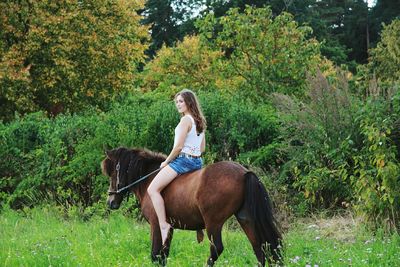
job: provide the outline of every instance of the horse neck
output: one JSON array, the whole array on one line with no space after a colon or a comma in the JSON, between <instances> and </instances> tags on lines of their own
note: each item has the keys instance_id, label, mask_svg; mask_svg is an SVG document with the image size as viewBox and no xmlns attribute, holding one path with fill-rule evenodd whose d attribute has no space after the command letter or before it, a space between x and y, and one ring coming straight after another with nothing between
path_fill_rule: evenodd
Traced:
<instances>
[{"instance_id":1,"label":"horse neck","mask_svg":"<svg viewBox=\"0 0 400 267\"><path fill-rule=\"evenodd\" d=\"M147 189L151 182L157 174L158 173L155 173L135 186L134 186L132 190L139 202L142 203L142 200L147 192ZM139 176L142 177L145 175L146 175L159 168L160 163L158 162L154 162L143 168L143 173L139 173Z\"/></svg>"}]
</instances>

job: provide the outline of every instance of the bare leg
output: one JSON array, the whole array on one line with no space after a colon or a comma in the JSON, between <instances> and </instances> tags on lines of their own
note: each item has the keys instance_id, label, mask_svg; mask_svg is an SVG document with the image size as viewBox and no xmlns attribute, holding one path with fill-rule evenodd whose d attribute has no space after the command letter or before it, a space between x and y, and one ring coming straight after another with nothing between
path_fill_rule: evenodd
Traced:
<instances>
[{"instance_id":1,"label":"bare leg","mask_svg":"<svg viewBox=\"0 0 400 267\"><path fill-rule=\"evenodd\" d=\"M164 201L160 193L178 174L168 165L158 173L149 186L147 190L153 204L155 211L157 215L161 232L162 244L163 246L167 239L168 235L171 225L166 222L166 215Z\"/></svg>"}]
</instances>

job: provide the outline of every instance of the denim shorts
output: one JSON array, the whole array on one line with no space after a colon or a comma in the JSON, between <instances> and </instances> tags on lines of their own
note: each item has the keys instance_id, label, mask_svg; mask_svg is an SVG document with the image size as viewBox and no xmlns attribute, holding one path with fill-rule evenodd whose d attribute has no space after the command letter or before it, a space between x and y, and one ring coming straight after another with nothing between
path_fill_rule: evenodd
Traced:
<instances>
[{"instance_id":1,"label":"denim shorts","mask_svg":"<svg viewBox=\"0 0 400 267\"><path fill-rule=\"evenodd\" d=\"M180 155L168 164L175 171L179 174L181 174L197 170L202 168L203 163L201 158L194 158Z\"/></svg>"}]
</instances>

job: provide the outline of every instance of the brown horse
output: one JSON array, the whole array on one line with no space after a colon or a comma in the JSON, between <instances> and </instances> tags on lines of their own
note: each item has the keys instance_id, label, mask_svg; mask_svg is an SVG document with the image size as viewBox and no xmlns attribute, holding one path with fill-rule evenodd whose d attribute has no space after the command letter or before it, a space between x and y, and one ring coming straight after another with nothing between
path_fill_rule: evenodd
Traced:
<instances>
[{"instance_id":1,"label":"brown horse","mask_svg":"<svg viewBox=\"0 0 400 267\"><path fill-rule=\"evenodd\" d=\"M142 213L151 226L152 249L151 256L153 261L158 261L165 264L173 234L173 229L197 230L197 238L200 243L204 237L202 229L206 229L210 244L210 256L207 262L208 266L212 266L224 249L221 236L222 225L230 217L234 214L251 243L255 254L260 264L264 267L266 256L269 261L276 261L280 259L280 249L281 235L276 225L268 195L264 187L256 175L237 163L231 162L217 162L197 171L178 176L162 192L166 208L167 220L173 227L164 246L162 246L158 220L148 193L147 189L155 174L130 188L140 203ZM156 171L166 158L164 155L140 149L119 148L106 152L107 157L102 161L102 169L104 174L110 177L109 196L107 202L110 209L118 209L125 193L117 190L123 188L149 173Z\"/></svg>"}]
</instances>

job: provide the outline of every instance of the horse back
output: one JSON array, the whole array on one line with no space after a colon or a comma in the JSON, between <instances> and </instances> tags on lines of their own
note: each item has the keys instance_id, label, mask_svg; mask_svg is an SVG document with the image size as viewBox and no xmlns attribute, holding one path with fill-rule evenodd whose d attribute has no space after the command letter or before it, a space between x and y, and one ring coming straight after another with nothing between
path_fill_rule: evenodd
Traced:
<instances>
[{"instance_id":1,"label":"horse back","mask_svg":"<svg viewBox=\"0 0 400 267\"><path fill-rule=\"evenodd\" d=\"M239 210L242 205L244 198L245 178L245 174L248 170L238 163L227 161L223 161L210 165L205 169L198 189L197 200L203 215L204 216L212 217L215 220L219 220L224 221Z\"/></svg>"}]
</instances>

